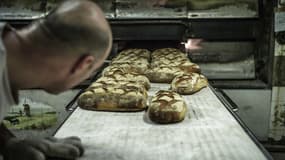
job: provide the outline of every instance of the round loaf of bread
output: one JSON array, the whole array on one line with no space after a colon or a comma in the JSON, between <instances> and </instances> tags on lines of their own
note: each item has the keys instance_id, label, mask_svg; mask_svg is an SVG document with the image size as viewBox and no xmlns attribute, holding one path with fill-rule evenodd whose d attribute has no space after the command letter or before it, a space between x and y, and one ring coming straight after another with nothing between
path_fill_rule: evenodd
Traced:
<instances>
[{"instance_id":1,"label":"round loaf of bread","mask_svg":"<svg viewBox=\"0 0 285 160\"><path fill-rule=\"evenodd\" d=\"M187 95L195 93L208 86L208 82L206 77L200 74L196 73L188 73L190 74L185 74L176 76L173 80L171 84L171 90L176 92L180 94Z\"/></svg>"},{"instance_id":2,"label":"round loaf of bread","mask_svg":"<svg viewBox=\"0 0 285 160\"><path fill-rule=\"evenodd\" d=\"M184 100L180 95L173 91L169 91L161 90L162 91L158 91L152 99L147 112L149 117L153 122L166 124L167 123L173 123L181 121L185 118L185 113L186 115L187 108L186 104Z\"/></svg>"}]
</instances>

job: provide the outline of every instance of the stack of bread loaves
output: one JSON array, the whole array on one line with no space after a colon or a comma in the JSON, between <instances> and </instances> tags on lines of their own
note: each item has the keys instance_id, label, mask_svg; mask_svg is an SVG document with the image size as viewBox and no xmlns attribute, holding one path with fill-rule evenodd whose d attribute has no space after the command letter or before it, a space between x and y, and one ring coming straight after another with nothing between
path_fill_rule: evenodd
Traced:
<instances>
[{"instance_id":1,"label":"stack of bread loaves","mask_svg":"<svg viewBox=\"0 0 285 160\"><path fill-rule=\"evenodd\" d=\"M142 74L149 68L150 51L143 49L129 49L121 52L112 60L111 65L105 68L102 73L102 77L95 82L82 94L79 96L78 103L81 108L92 110L119 111L135 111L144 110L147 106L146 104L147 100L147 91L150 87L150 83L147 77Z\"/></svg>"},{"instance_id":2,"label":"stack of bread loaves","mask_svg":"<svg viewBox=\"0 0 285 160\"><path fill-rule=\"evenodd\" d=\"M200 90L208 85L206 77L200 74L200 67L196 64L191 62L188 58L186 54L177 49L171 48L156 49L151 55L149 50L143 49L128 49L121 52L112 60L110 66L106 67L102 72L102 76L93 83L79 96L78 103L81 108L92 110L117 111L138 111L146 109L148 96L146 91L150 89L150 82L167 83L171 83L170 90L159 90L151 99L148 109L148 115L151 120L157 123L173 123L181 121L184 119L187 109L186 102L180 94L192 94Z\"/></svg>"},{"instance_id":3,"label":"stack of bread loaves","mask_svg":"<svg viewBox=\"0 0 285 160\"><path fill-rule=\"evenodd\" d=\"M149 67L150 55L150 51L149 51L145 49L126 49L128 50L123 50L123 51L119 53L119 55L114 58L111 63L111 66L116 66L123 69L129 73L132 73L145 74Z\"/></svg>"},{"instance_id":4,"label":"stack of bread loaves","mask_svg":"<svg viewBox=\"0 0 285 160\"><path fill-rule=\"evenodd\" d=\"M186 54L177 49L171 48L162 48L164 49L159 49L154 51L152 54L152 59L151 66L150 70L146 73L147 76L151 82L166 83L171 83L171 82L175 77L184 73L191 73L193 72L200 73L200 69L198 65L194 63L191 62L188 58Z\"/></svg>"}]
</instances>

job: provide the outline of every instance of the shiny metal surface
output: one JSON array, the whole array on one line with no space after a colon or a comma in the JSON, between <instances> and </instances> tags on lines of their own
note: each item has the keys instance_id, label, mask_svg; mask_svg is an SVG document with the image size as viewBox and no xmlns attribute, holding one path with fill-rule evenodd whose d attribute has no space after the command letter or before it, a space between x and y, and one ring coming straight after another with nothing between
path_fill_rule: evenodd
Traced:
<instances>
[{"instance_id":1,"label":"shiny metal surface","mask_svg":"<svg viewBox=\"0 0 285 160\"><path fill-rule=\"evenodd\" d=\"M271 111L269 106L271 105L271 90L255 89L224 89L225 93L238 105L239 109L237 113L239 116L243 121L257 137L259 141L267 141L268 139L269 133L270 113Z\"/></svg>"},{"instance_id":2,"label":"shiny metal surface","mask_svg":"<svg viewBox=\"0 0 285 160\"><path fill-rule=\"evenodd\" d=\"M132 0L93 0L102 8L105 13L106 18L113 19L183 19L199 19L210 18L208 19L217 18L254 18L258 17L258 0L241 0L237 1L233 0L206 0L202 1L198 0L146 0L142 1ZM0 19L5 20L34 19L42 17L48 13L52 9L56 7L62 0L57 1L35 0L24 0L22 1L18 0L11 1L3 0L0 4Z\"/></svg>"},{"instance_id":3,"label":"shiny metal surface","mask_svg":"<svg viewBox=\"0 0 285 160\"><path fill-rule=\"evenodd\" d=\"M46 2L45 4L43 0L1 0L0 3L0 20L28 20L40 18L45 16L47 12L46 11Z\"/></svg>"},{"instance_id":4,"label":"shiny metal surface","mask_svg":"<svg viewBox=\"0 0 285 160\"><path fill-rule=\"evenodd\" d=\"M8 8L1 8L0 6L0 20L31 20L41 18L48 14L47 13L47 12L38 11L34 11L26 9Z\"/></svg>"},{"instance_id":5,"label":"shiny metal surface","mask_svg":"<svg viewBox=\"0 0 285 160\"><path fill-rule=\"evenodd\" d=\"M250 56L250 57L244 60L232 62L223 63L219 62L207 63L198 63L200 66L203 74L209 79L254 79L255 77L255 61L253 56Z\"/></svg>"},{"instance_id":6,"label":"shiny metal surface","mask_svg":"<svg viewBox=\"0 0 285 160\"><path fill-rule=\"evenodd\" d=\"M144 18L148 19L159 18L187 18L187 1L181 1L178 6L173 4L168 6L167 2L148 0L141 1L133 0L116 0L117 7L116 8L116 17L119 18L137 18L135 19Z\"/></svg>"},{"instance_id":7,"label":"shiny metal surface","mask_svg":"<svg viewBox=\"0 0 285 160\"><path fill-rule=\"evenodd\" d=\"M209 9L197 10L189 10L188 13L188 17L189 19L206 18L257 18L258 16L258 7L257 3L253 2L247 3L248 2L240 3L235 3L235 2L230 0L230 1L224 3L227 5L220 4L220 6ZM251 5L255 7L252 8L250 7Z\"/></svg>"}]
</instances>

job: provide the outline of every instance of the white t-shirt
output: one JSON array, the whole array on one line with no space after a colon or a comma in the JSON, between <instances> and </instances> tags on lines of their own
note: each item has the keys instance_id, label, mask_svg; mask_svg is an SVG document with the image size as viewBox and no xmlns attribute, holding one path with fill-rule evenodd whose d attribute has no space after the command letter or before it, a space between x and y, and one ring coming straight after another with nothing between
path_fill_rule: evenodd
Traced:
<instances>
[{"instance_id":1,"label":"white t-shirt","mask_svg":"<svg viewBox=\"0 0 285 160\"><path fill-rule=\"evenodd\" d=\"M8 72L6 62L6 51L3 42L3 31L5 27L6 24L4 23L0 23L0 121L1 123L6 114L12 106L16 104L14 97L13 97L11 88L8 76Z\"/></svg>"}]
</instances>

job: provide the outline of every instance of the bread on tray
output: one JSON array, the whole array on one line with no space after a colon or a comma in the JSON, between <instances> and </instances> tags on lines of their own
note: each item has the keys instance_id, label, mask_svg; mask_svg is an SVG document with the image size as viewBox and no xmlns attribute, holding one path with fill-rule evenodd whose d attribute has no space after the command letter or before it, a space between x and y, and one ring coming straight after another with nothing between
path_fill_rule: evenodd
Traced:
<instances>
[{"instance_id":1,"label":"bread on tray","mask_svg":"<svg viewBox=\"0 0 285 160\"><path fill-rule=\"evenodd\" d=\"M182 121L185 117L187 109L186 103L185 102L182 96L173 91L159 90L154 96L151 100L147 113L150 120L157 123L164 123L162 124L169 123L173 123Z\"/></svg>"},{"instance_id":2,"label":"bread on tray","mask_svg":"<svg viewBox=\"0 0 285 160\"><path fill-rule=\"evenodd\" d=\"M90 110L113 111L137 111L144 110L147 106L146 101L147 103L147 92L144 86L140 84L136 84L125 81L121 83L110 84L110 82L106 81L107 82L102 81L96 82L91 85L86 91L79 96L78 100L78 104L81 108Z\"/></svg>"},{"instance_id":3,"label":"bread on tray","mask_svg":"<svg viewBox=\"0 0 285 160\"><path fill-rule=\"evenodd\" d=\"M200 74L196 73L188 73L190 74L186 74L180 75L174 78L171 84L171 90L176 92L180 94L186 95L195 93L208 86L208 81L206 77Z\"/></svg>"}]
</instances>

